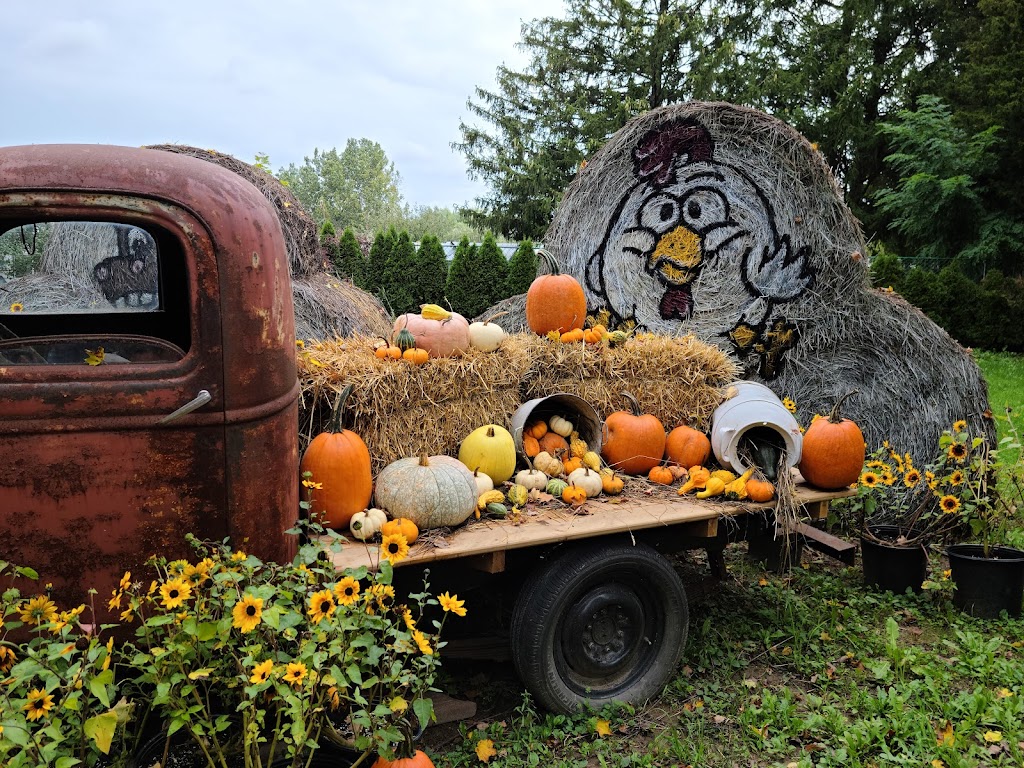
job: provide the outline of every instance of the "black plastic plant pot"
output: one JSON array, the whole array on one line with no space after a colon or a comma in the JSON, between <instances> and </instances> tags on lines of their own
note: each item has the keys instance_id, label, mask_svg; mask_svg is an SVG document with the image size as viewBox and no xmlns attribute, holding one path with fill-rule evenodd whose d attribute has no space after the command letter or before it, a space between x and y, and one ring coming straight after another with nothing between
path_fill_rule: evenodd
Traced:
<instances>
[{"instance_id":1,"label":"black plastic plant pot","mask_svg":"<svg viewBox=\"0 0 1024 768\"><path fill-rule=\"evenodd\" d=\"M872 525L867 528L874 539L862 535L860 540L861 546L862 566L866 584L880 590L887 590L897 594L903 594L909 589L916 594L922 592L922 583L926 579L928 562L927 551L922 543L908 544L900 544L896 542L906 531L894 525Z\"/></svg>"},{"instance_id":2,"label":"black plastic plant pot","mask_svg":"<svg viewBox=\"0 0 1024 768\"><path fill-rule=\"evenodd\" d=\"M1024 550L1002 546L991 547L987 558L983 546L976 544L955 544L947 548L952 580L956 586L953 598L954 603L960 610L979 618L990 619L999 618L1004 609L1010 617L1021 617L1024 598Z\"/></svg>"}]
</instances>

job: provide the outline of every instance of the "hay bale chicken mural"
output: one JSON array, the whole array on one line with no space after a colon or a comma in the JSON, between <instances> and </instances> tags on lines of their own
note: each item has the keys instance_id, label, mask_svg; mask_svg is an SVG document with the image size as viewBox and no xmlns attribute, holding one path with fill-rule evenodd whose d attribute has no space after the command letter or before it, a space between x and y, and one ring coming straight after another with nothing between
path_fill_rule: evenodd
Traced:
<instances>
[{"instance_id":1,"label":"hay bale chicken mural","mask_svg":"<svg viewBox=\"0 0 1024 768\"><path fill-rule=\"evenodd\" d=\"M885 440L922 461L933 453L939 433L958 419L966 419L976 431L993 434L984 381L970 354L920 312L893 293L873 289L869 282L864 237L821 153L804 137L774 117L730 104L695 102L656 109L631 121L594 155L570 185L543 240L546 248L584 285L590 313L608 318L613 325L671 335L692 334L731 353L747 378L767 384L780 396L796 400L798 420L807 425L815 413L827 413L837 398L854 389L860 394L846 402L845 412L859 423L871 448ZM508 330L525 328L522 297L497 305L512 312L499 321Z\"/></svg>"}]
</instances>

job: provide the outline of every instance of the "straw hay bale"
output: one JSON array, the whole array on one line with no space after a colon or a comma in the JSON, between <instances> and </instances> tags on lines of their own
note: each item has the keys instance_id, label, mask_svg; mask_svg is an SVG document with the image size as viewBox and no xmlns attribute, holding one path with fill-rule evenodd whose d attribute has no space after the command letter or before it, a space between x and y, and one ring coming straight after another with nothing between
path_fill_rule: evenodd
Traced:
<instances>
[{"instance_id":1,"label":"straw hay bale","mask_svg":"<svg viewBox=\"0 0 1024 768\"><path fill-rule=\"evenodd\" d=\"M294 278L292 282L296 330L296 338L306 340L319 340L350 336L357 334L369 336L390 335L392 326L391 320L380 301L370 294L358 288L349 279L340 279L324 271Z\"/></svg>"},{"instance_id":2,"label":"straw hay bale","mask_svg":"<svg viewBox=\"0 0 1024 768\"><path fill-rule=\"evenodd\" d=\"M33 272L26 275L10 279L0 287L0 314L10 314L9 304L20 303L26 312L44 312L67 311L70 306L75 311L87 311L114 312L118 310L110 305L103 295L95 281L75 275L48 274L41 272ZM91 266L87 274L92 275Z\"/></svg>"},{"instance_id":3,"label":"straw hay bale","mask_svg":"<svg viewBox=\"0 0 1024 768\"><path fill-rule=\"evenodd\" d=\"M289 189L271 174L233 157L213 150L175 144L149 145L147 148L181 154L200 159L230 170L253 184L276 209L284 237L291 275L295 277L308 275L323 270L328 258L319 242L317 225Z\"/></svg>"},{"instance_id":4,"label":"straw hay bale","mask_svg":"<svg viewBox=\"0 0 1024 768\"><path fill-rule=\"evenodd\" d=\"M980 370L964 349L925 316L901 300L870 288L863 235L822 155L799 133L771 116L729 104L696 102L657 109L635 119L614 135L570 185L544 238L545 245L584 286L590 312L607 309L615 321L671 336L690 333L725 350L740 364L743 377L761 382L798 403L797 417L805 424L850 389L861 395L846 402L845 413L860 424L870 448L886 440L922 461L933 453L939 433L959 418L994 436L993 423L984 417L988 398ZM506 329L523 326L517 298L504 302L514 312L498 320Z\"/></svg>"},{"instance_id":5,"label":"straw hay bale","mask_svg":"<svg viewBox=\"0 0 1024 768\"><path fill-rule=\"evenodd\" d=\"M670 426L682 422L706 424L737 370L724 352L693 338L636 338L619 348L551 342L528 333L506 337L498 351L488 354L471 348L462 358L433 358L423 366L413 366L402 361L378 360L373 354L374 338L359 336L344 340L307 345L300 356L303 403L302 439L307 441L324 427L336 393L349 383L354 385L348 404L351 428L360 434L370 449L375 472L395 459L420 453L456 455L461 440L481 424L495 423L511 429L511 416L523 402L565 390L590 402L602 416L626 406L620 393L626 389L637 396L642 406Z\"/></svg>"}]
</instances>

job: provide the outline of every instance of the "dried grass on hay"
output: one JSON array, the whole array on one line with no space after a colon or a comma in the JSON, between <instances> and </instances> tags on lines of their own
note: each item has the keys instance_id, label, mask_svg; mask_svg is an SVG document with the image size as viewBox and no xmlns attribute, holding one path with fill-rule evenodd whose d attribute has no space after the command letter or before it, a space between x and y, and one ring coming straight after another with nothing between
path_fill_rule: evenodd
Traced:
<instances>
[{"instance_id":1,"label":"dried grass on hay","mask_svg":"<svg viewBox=\"0 0 1024 768\"><path fill-rule=\"evenodd\" d=\"M392 324L382 304L373 296L355 286L350 280L338 278L328 273L320 272L314 274L293 278L293 296L296 324L296 338L304 340L332 339L360 334L374 336L390 335Z\"/></svg>"},{"instance_id":2,"label":"dried grass on hay","mask_svg":"<svg viewBox=\"0 0 1024 768\"><path fill-rule=\"evenodd\" d=\"M635 339L616 349L579 344L558 344L528 333L508 336L497 351L489 354L472 349L462 358L434 358L422 366L411 366L404 361L378 360L373 354L375 339L361 336L308 346L300 356L304 420L301 431L304 442L323 428L336 392L349 383L354 385L348 404L352 427L369 446L375 472L398 458L420 453L457 455L459 443L473 429L491 422L510 428L511 416L523 402L562 391L578 395L592 404L602 416L628 407L620 393L624 390L634 393L645 410L655 414L669 427L681 422L705 424L735 375L735 367L724 353L691 337Z\"/></svg>"},{"instance_id":3,"label":"dried grass on hay","mask_svg":"<svg viewBox=\"0 0 1024 768\"><path fill-rule=\"evenodd\" d=\"M797 298L778 305L778 310L800 330L797 346L785 352L785 365L773 379L759 376L755 354L741 361L743 377L766 384L780 396L796 400L798 421L806 425L816 413L827 413L841 394L858 389L860 396L847 401L844 413L860 425L870 449L887 439L900 452L908 451L921 463L934 454L940 432L960 418L994 438L993 422L984 416L988 408L985 380L969 354L936 324L898 297L872 289L868 277L865 238L822 154L791 127L763 113L729 104L696 102L658 109L636 118L614 135L570 185L543 240L564 268L584 285L592 312L600 298L586 287L585 268L607 233L609 222L625 192L636 184L631 151L643 135L673 118L693 117L708 129L715 141L714 158L744 170L771 202L780 234L789 234L794 247L807 245L815 282ZM689 321L670 320L657 332L675 335L690 333L737 355L724 333L735 322L744 288L738 284L737 264L707 265L693 286L698 309ZM497 321L508 330L525 327L525 301L521 295L496 306L511 312ZM633 294L644 301L641 279L638 269Z\"/></svg>"}]
</instances>

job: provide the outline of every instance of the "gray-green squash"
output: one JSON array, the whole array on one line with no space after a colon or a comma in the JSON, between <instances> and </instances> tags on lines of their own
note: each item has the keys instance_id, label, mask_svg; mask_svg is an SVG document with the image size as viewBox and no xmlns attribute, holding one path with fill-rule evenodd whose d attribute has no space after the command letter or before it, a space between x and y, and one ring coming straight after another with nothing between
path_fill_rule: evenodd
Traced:
<instances>
[{"instance_id":1,"label":"gray-green squash","mask_svg":"<svg viewBox=\"0 0 1024 768\"><path fill-rule=\"evenodd\" d=\"M464 464L454 458L442 455L428 457L424 456L400 459L386 466L379 474L376 482L375 495L377 505L386 509L393 518L402 517L409 519L421 530L439 527L452 527L463 523L476 510L477 490L473 474Z\"/></svg>"}]
</instances>

